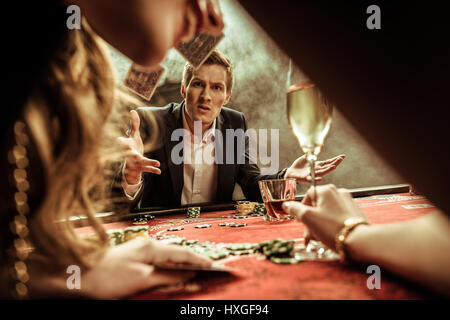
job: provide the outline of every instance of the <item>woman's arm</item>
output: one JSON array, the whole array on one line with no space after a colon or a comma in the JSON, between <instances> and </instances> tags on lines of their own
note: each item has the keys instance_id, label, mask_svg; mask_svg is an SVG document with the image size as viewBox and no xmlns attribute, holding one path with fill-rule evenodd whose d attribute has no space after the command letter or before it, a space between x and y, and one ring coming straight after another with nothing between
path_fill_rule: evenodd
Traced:
<instances>
[{"instance_id":1,"label":"woman's arm","mask_svg":"<svg viewBox=\"0 0 450 320\"><path fill-rule=\"evenodd\" d=\"M442 293L450 296L450 219L440 212L433 212L421 218L411 221L382 225L360 226L350 233L345 244L349 257L354 260L364 263L376 264L390 271Z\"/></svg>"},{"instance_id":2,"label":"woman's arm","mask_svg":"<svg viewBox=\"0 0 450 320\"><path fill-rule=\"evenodd\" d=\"M27 284L30 291L30 297L51 297L78 297L98 299L115 299L127 297L137 292L161 285L169 285L185 281L193 277L195 273L191 271L178 271L172 270L164 271L153 266L167 262L186 263L206 267L210 266L212 261L191 251L190 249L178 246L162 244L155 240L138 238L116 246L107 248L95 265L90 268L80 268L80 289L69 289L66 282L71 275L66 272L68 266L56 267L46 258L36 254L27 259L27 264L30 279Z\"/></svg>"}]
</instances>

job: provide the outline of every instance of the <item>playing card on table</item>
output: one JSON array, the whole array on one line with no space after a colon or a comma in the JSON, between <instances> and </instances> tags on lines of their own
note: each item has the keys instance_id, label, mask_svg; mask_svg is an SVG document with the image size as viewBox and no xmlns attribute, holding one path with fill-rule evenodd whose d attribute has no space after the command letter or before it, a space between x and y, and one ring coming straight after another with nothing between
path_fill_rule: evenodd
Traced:
<instances>
[{"instance_id":1,"label":"playing card on table","mask_svg":"<svg viewBox=\"0 0 450 320\"><path fill-rule=\"evenodd\" d=\"M435 206L428 204L412 204L410 205L402 205L403 208L408 209L415 209L428 208L432 208Z\"/></svg>"},{"instance_id":2,"label":"playing card on table","mask_svg":"<svg viewBox=\"0 0 450 320\"><path fill-rule=\"evenodd\" d=\"M179 44L176 48L186 59L196 70L199 66L200 67L224 36L223 33L218 36L215 36L204 33L198 33L191 41L187 42L183 42Z\"/></svg>"},{"instance_id":3,"label":"playing card on table","mask_svg":"<svg viewBox=\"0 0 450 320\"><path fill-rule=\"evenodd\" d=\"M159 66L152 68L145 67L133 63L130 68L126 77L124 81L124 85L132 91L141 97L149 101L153 95L160 79L165 70L163 66Z\"/></svg>"}]
</instances>

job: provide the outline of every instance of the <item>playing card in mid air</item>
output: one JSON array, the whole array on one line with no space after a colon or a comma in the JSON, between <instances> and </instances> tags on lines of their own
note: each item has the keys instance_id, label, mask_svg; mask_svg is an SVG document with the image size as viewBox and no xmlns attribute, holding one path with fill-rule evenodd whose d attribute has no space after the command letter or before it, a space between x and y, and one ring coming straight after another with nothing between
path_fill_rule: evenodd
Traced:
<instances>
[{"instance_id":1,"label":"playing card in mid air","mask_svg":"<svg viewBox=\"0 0 450 320\"><path fill-rule=\"evenodd\" d=\"M207 59L211 52L214 49L224 36L223 33L218 36L215 36L204 33L198 33L191 41L187 42L183 42L179 44L176 48L186 59L189 63L193 65L195 69L201 66L203 62Z\"/></svg>"},{"instance_id":2,"label":"playing card in mid air","mask_svg":"<svg viewBox=\"0 0 450 320\"><path fill-rule=\"evenodd\" d=\"M130 68L126 77L124 81L124 85L132 91L141 97L149 101L153 95L160 79L165 70L162 66L158 65L157 67L151 68L146 67L138 65L133 63Z\"/></svg>"}]
</instances>

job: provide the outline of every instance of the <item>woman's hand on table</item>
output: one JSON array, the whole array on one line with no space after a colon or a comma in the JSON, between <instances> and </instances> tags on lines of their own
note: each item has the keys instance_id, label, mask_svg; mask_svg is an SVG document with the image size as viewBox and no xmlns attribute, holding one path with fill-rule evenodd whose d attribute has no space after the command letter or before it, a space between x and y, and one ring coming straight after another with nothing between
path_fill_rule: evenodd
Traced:
<instances>
[{"instance_id":1,"label":"woman's hand on table","mask_svg":"<svg viewBox=\"0 0 450 320\"><path fill-rule=\"evenodd\" d=\"M173 245L167 245L159 243L155 240L138 238L120 245L114 247L108 248L97 264L83 274L81 274L81 290L90 297L101 299L110 299L123 298L139 291L145 290L157 286L175 284L192 278L196 272L180 271L163 271L154 267L152 264L159 264L167 262L180 263L187 263L207 267L211 265L211 260L197 254L186 248Z\"/></svg>"},{"instance_id":2,"label":"woman's hand on table","mask_svg":"<svg viewBox=\"0 0 450 320\"><path fill-rule=\"evenodd\" d=\"M316 186L316 193L317 199L314 199L314 191L312 187L307 192L305 197L301 203L293 201L283 203L283 209L289 214L295 216L297 220L304 223L307 227L307 231L304 242L308 242L309 238L321 241L330 248L335 249L335 237L344 225L345 220L349 218L362 218L367 219L348 191L344 189L337 189L334 185ZM316 206L312 206L313 200L315 200Z\"/></svg>"}]
</instances>

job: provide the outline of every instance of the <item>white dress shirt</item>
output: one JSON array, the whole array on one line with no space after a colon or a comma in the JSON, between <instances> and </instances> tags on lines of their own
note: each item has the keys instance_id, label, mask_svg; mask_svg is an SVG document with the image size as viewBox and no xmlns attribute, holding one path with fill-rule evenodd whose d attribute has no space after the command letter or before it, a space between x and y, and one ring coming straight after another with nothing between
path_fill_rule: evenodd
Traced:
<instances>
[{"instance_id":1,"label":"white dress shirt","mask_svg":"<svg viewBox=\"0 0 450 320\"><path fill-rule=\"evenodd\" d=\"M193 203L211 202L216 199L218 167L214 160L215 154L215 147L214 143L216 119L210 128L205 131L201 140L192 134L187 123L183 106L182 115L184 134L184 150L183 177L184 181L181 199L181 205ZM142 186L142 179L138 184L132 185L128 184L123 173L122 186L128 199L133 201Z\"/></svg>"},{"instance_id":2,"label":"white dress shirt","mask_svg":"<svg viewBox=\"0 0 450 320\"><path fill-rule=\"evenodd\" d=\"M215 157L214 132L216 125L216 119L210 128L205 131L201 140L192 133L189 129L183 108L182 114L183 122L183 128L185 129L184 146L184 155L183 174L184 182L181 199L181 205L193 203L210 202L214 201L216 197L217 185L217 165L214 158Z\"/></svg>"}]
</instances>

